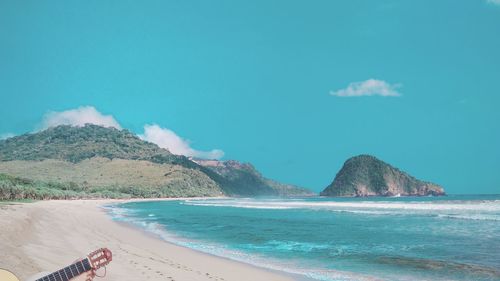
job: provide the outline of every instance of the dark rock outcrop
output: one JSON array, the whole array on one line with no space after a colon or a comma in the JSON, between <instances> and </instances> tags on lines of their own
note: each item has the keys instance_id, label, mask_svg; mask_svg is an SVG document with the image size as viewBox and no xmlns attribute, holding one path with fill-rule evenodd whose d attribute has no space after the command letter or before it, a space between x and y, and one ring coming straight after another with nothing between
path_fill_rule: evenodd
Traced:
<instances>
[{"instance_id":1,"label":"dark rock outcrop","mask_svg":"<svg viewBox=\"0 0 500 281\"><path fill-rule=\"evenodd\" d=\"M424 196L431 195L436 196L441 195L445 195L444 189L439 185L419 180L400 170L370 155L361 155L351 158L346 161L341 169L337 174L333 182L319 194L325 196L363 197L366 196Z\"/></svg>"}]
</instances>

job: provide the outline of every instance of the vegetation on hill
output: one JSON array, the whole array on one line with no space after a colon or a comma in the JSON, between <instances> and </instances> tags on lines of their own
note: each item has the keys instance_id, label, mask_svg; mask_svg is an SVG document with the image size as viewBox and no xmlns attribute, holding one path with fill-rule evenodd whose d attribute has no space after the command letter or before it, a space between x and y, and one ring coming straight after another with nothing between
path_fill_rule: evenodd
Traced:
<instances>
[{"instance_id":1,"label":"vegetation on hill","mask_svg":"<svg viewBox=\"0 0 500 281\"><path fill-rule=\"evenodd\" d=\"M337 174L334 181L320 194L324 196L397 196L395 195L410 196L444 195L444 189L435 184L419 180L380 160L373 156L367 155L360 155L347 160L341 169Z\"/></svg>"},{"instance_id":2,"label":"vegetation on hill","mask_svg":"<svg viewBox=\"0 0 500 281\"><path fill-rule=\"evenodd\" d=\"M219 196L224 195L218 184L202 172L177 165L167 164L159 164L141 160L110 159L95 157L76 163L51 159L40 161L14 161L0 162L0 171L10 175L43 183L55 183L66 185L77 186L79 191L100 191L107 190L116 194L110 197L127 194L125 197L176 197L209 196Z\"/></svg>"},{"instance_id":3,"label":"vegetation on hill","mask_svg":"<svg viewBox=\"0 0 500 281\"><path fill-rule=\"evenodd\" d=\"M264 178L249 163L239 167L231 165L238 162L228 161L228 173L223 173L216 169L195 163L186 157L172 154L167 150L145 141L128 131L87 124L82 127L62 126L54 127L37 133L27 134L0 141L0 173L15 176L9 179L3 179L3 190L10 190L9 197L16 197L38 199L96 197L177 197L230 195L231 196L245 196L302 195L307 191L288 185L280 184ZM24 187L37 193L21 192ZM29 181L21 184L16 180Z\"/></svg>"},{"instance_id":4,"label":"vegetation on hill","mask_svg":"<svg viewBox=\"0 0 500 281\"><path fill-rule=\"evenodd\" d=\"M264 177L249 163L242 163L232 160L228 161L206 160L193 160L198 164L216 173L220 176L219 180L224 188L225 192L230 195L247 196L310 196L314 194L306 189L291 185L279 183Z\"/></svg>"},{"instance_id":5,"label":"vegetation on hill","mask_svg":"<svg viewBox=\"0 0 500 281\"><path fill-rule=\"evenodd\" d=\"M92 194L89 192L82 191L80 187L73 184L47 183L34 181L4 174L0 174L0 200L10 200L33 199L41 200L52 199L74 199L90 197L97 198L118 198L128 197L124 194L115 194L110 192L98 191L97 190Z\"/></svg>"},{"instance_id":6,"label":"vegetation on hill","mask_svg":"<svg viewBox=\"0 0 500 281\"><path fill-rule=\"evenodd\" d=\"M77 127L66 125L57 126L37 133L30 133L10 138L0 141L0 161L25 160L37 160L52 159L63 160L75 163L87 159L95 157L101 157L111 159L145 160L160 163L174 163L187 161L184 157L171 154L168 150L161 148L154 144L142 140L137 136L126 130L120 130L113 128L107 128L90 124L88 124L83 127Z\"/></svg>"},{"instance_id":7,"label":"vegetation on hill","mask_svg":"<svg viewBox=\"0 0 500 281\"><path fill-rule=\"evenodd\" d=\"M185 180L175 181L171 181L161 186L147 186L119 185L97 186L79 182L61 182L63 181L55 182L28 179L5 174L0 174L0 200L9 200L32 199L38 200L57 199L108 198L155 198L178 197L191 197L218 196L222 195L221 190L215 185L211 187L200 187L196 184Z\"/></svg>"}]
</instances>

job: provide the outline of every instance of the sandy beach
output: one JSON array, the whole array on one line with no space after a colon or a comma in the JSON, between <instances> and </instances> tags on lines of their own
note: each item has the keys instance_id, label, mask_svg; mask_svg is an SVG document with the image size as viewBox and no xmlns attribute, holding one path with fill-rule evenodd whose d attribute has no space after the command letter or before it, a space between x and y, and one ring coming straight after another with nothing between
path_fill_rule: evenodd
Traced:
<instances>
[{"instance_id":1,"label":"sandy beach","mask_svg":"<svg viewBox=\"0 0 500 281\"><path fill-rule=\"evenodd\" d=\"M97 248L108 247L113 253L113 261L107 268L107 276L101 280L116 281L139 280L236 280L240 281L271 280L295 280L290 276L258 268L253 266L213 256L168 243L134 228L113 221L100 206L117 201L105 200L76 200L74 201L45 201L8 205L0 205L0 221L2 228L0 232L0 268L6 268L13 272L23 281L40 272L50 272L60 269Z\"/></svg>"}]
</instances>

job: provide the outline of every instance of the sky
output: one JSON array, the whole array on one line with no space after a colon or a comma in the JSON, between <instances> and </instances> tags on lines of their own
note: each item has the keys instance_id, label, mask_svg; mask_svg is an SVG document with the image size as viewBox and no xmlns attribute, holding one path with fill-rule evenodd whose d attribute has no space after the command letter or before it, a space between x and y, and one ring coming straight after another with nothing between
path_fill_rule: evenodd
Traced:
<instances>
[{"instance_id":1,"label":"sky","mask_svg":"<svg viewBox=\"0 0 500 281\"><path fill-rule=\"evenodd\" d=\"M232 159L252 163L267 177L320 191L330 183L347 158L360 154L371 154L419 178L441 184L450 193L500 193L500 0L378 1L367 0L323 1L256 0L252 1L177 1L101 1L16 1L0 0L0 137L4 138L60 124L96 123L129 130L178 154L205 158Z\"/></svg>"}]
</instances>

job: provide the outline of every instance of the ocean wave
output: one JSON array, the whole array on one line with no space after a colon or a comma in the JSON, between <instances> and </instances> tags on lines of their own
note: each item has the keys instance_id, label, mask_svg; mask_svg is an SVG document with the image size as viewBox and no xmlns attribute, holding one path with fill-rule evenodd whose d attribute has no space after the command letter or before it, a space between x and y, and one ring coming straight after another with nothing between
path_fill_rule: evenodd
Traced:
<instances>
[{"instance_id":1,"label":"ocean wave","mask_svg":"<svg viewBox=\"0 0 500 281\"><path fill-rule=\"evenodd\" d=\"M466 215L448 214L438 214L437 217L447 219L458 219L465 220L484 221L500 221L500 215L489 215L485 214L477 215L471 214L473 215Z\"/></svg>"},{"instance_id":2,"label":"ocean wave","mask_svg":"<svg viewBox=\"0 0 500 281\"><path fill-rule=\"evenodd\" d=\"M320 250L329 249L332 245L326 244L312 243L308 242L288 241L272 240L262 244L248 244L243 246L244 248L251 249L279 251L290 252L288 251L306 252L310 252L316 250Z\"/></svg>"},{"instance_id":3,"label":"ocean wave","mask_svg":"<svg viewBox=\"0 0 500 281\"><path fill-rule=\"evenodd\" d=\"M117 205L112 204L110 205L106 205L102 207L114 220L125 220L136 212L132 209L129 209L125 208L117 207Z\"/></svg>"},{"instance_id":4,"label":"ocean wave","mask_svg":"<svg viewBox=\"0 0 500 281\"><path fill-rule=\"evenodd\" d=\"M375 215L414 215L433 216L445 219L479 220L492 221L500 221L500 200L484 201L442 201L420 202L400 202L378 201L343 202L321 201L316 202L306 201L284 201L272 200L234 199L225 199L223 200L187 200L180 203L193 206L216 207L249 208L252 209L274 209L278 210L291 209L300 209L319 210L344 213Z\"/></svg>"},{"instance_id":5,"label":"ocean wave","mask_svg":"<svg viewBox=\"0 0 500 281\"><path fill-rule=\"evenodd\" d=\"M463 210L486 211L500 211L500 202L493 201L481 202L446 203L426 202L382 202L369 201L351 202L314 202L266 201L229 199L223 200L185 200L183 204L199 206L230 207L251 208L272 209L311 208L333 208L386 209L415 210Z\"/></svg>"},{"instance_id":6,"label":"ocean wave","mask_svg":"<svg viewBox=\"0 0 500 281\"><path fill-rule=\"evenodd\" d=\"M260 209L292 209L297 207L287 206L283 206L268 204L270 205L252 204L241 204L237 203L229 204L225 203L209 202L204 201L200 202L194 201L183 201L185 202L181 202L181 204L186 205L198 206L219 207L235 207L239 208Z\"/></svg>"}]
</instances>

